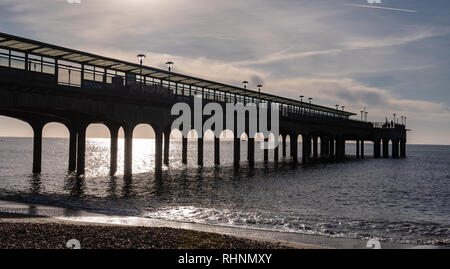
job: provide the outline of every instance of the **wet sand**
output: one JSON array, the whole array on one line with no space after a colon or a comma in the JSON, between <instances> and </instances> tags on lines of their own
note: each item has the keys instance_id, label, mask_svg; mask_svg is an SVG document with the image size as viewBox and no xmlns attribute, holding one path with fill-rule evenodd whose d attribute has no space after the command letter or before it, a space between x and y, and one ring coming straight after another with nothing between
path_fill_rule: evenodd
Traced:
<instances>
[{"instance_id":1,"label":"wet sand","mask_svg":"<svg viewBox=\"0 0 450 269\"><path fill-rule=\"evenodd\" d=\"M327 248L342 248L347 249L366 248L367 241L342 238L333 238L322 236L252 229L160 220L138 217L116 216L48 206L12 202L0 200L0 248L66 248L65 243L70 239L78 239L85 248L136 248L177 249L181 248L194 249L267 249L290 248L308 249ZM382 242L382 248L433 248L435 247Z\"/></svg>"},{"instance_id":2,"label":"wet sand","mask_svg":"<svg viewBox=\"0 0 450 269\"><path fill-rule=\"evenodd\" d=\"M74 239L79 240L82 249L283 249L288 248L285 244L279 243L258 241L212 233L199 232L188 230L159 227L145 227L105 224L96 224L55 219L46 217L37 217L23 214L11 213L0 213L0 249L65 249L69 240Z\"/></svg>"}]
</instances>

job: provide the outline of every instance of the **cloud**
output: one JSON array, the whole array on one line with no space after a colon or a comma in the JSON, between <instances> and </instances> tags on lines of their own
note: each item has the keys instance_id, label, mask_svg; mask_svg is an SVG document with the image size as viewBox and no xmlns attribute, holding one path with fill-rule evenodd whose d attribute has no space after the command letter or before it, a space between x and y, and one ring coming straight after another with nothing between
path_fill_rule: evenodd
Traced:
<instances>
[{"instance_id":1,"label":"cloud","mask_svg":"<svg viewBox=\"0 0 450 269\"><path fill-rule=\"evenodd\" d=\"M450 82L438 75L448 69L447 37L439 38L448 35L450 26L446 17L439 17L438 11L445 9L431 3L412 16L394 16L389 12L378 12L369 19L363 9L351 8L340 5L330 5L331 1L289 0L272 1L266 0L231 1L177 0L134 0L84 1L79 5L69 5L63 0L21 1L13 0L2 0L0 4L0 24L3 31L43 41L125 60L136 62L136 54L143 53L147 54L144 64L166 69L164 63L169 60L175 62L174 71L238 86L245 80L251 81L250 88L255 89L257 84L264 84L262 91L297 98L299 94L313 97L317 103L332 106L337 103L344 105L350 110L359 111L363 105L368 107L371 119L382 120L393 112L404 113L424 126L431 119L449 123L449 106L439 102L449 102L448 96L442 89ZM434 101L410 100L403 88L411 88L412 95L419 100L423 95L422 84L427 86L427 97Z\"/></svg>"},{"instance_id":2,"label":"cloud","mask_svg":"<svg viewBox=\"0 0 450 269\"><path fill-rule=\"evenodd\" d=\"M251 78L251 80L250 80L253 85L263 85L264 83L264 82L263 78L258 75L252 75Z\"/></svg>"},{"instance_id":3,"label":"cloud","mask_svg":"<svg viewBox=\"0 0 450 269\"><path fill-rule=\"evenodd\" d=\"M337 44L337 48L328 49L326 50L316 50L301 52L291 52L287 49L270 55L261 59L240 61L234 62L234 64L245 65L260 65L283 61L288 61L300 58L322 55L332 55L350 51L366 49L370 49L387 47L404 45L410 43L438 36L448 35L449 31L439 31L423 30L421 31L399 37L390 37L382 39L376 39L360 40L348 42L342 42Z\"/></svg>"},{"instance_id":4,"label":"cloud","mask_svg":"<svg viewBox=\"0 0 450 269\"><path fill-rule=\"evenodd\" d=\"M394 8L389 7L375 6L368 5L354 4L347 4L345 3L341 5L356 7L367 8L380 9L396 11L399 11L412 13L416 13L418 11L406 9Z\"/></svg>"},{"instance_id":5,"label":"cloud","mask_svg":"<svg viewBox=\"0 0 450 269\"><path fill-rule=\"evenodd\" d=\"M295 78L269 82L268 85L271 89L282 89L280 93L287 95L295 99L300 93L306 96L311 96L327 103L332 106L337 102L341 105L345 105L349 110L358 111L364 106L370 109L372 119L379 120L394 113L396 113L410 116L416 120L436 120L450 121L450 115L447 104L434 102L417 100L412 100L401 98L392 94L388 90L367 86L349 78L335 79L311 78Z\"/></svg>"}]
</instances>

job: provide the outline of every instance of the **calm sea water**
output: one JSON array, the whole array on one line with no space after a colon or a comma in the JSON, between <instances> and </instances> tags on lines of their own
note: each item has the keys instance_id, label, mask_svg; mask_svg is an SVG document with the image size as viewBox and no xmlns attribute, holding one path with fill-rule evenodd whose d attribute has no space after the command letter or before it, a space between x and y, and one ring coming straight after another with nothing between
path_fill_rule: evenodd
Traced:
<instances>
[{"instance_id":1,"label":"calm sea water","mask_svg":"<svg viewBox=\"0 0 450 269\"><path fill-rule=\"evenodd\" d=\"M120 172L123 168L123 141L119 141L119 172L117 176L109 177L109 139L87 139L86 177L81 180L67 173L68 153L68 139L46 138L43 143L43 172L39 176L31 174L32 162L32 138L1 138L0 143L0 199L45 204L98 212L190 222L294 232L339 237L367 239L375 237L385 241L424 244L450 245L450 146L431 146L407 145L407 159L382 159L350 160L345 163L320 163L307 167L293 166L288 159L280 158L279 164L263 165L263 151L256 150L256 169L248 169L244 160L239 170L232 168L232 142L221 142L222 167L218 168L213 167L213 142L205 142L205 168L196 167L196 144L189 142L188 167L181 165L181 142L172 142L170 153L170 167L164 169L161 175L154 175L154 140L134 140L133 165L134 175L131 180L124 180ZM347 154L352 155L355 151L355 145L347 144ZM246 159L246 143L242 142L242 160ZM372 144L366 144L366 155L372 155ZM268 155L273 161L273 151Z\"/></svg>"}]
</instances>

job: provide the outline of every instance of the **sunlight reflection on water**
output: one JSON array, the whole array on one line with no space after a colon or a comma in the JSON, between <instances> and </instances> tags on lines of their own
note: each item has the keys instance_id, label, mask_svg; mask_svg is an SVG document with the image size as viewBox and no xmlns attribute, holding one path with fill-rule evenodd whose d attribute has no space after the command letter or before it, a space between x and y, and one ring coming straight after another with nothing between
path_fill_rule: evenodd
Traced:
<instances>
[{"instance_id":1,"label":"sunlight reflection on water","mask_svg":"<svg viewBox=\"0 0 450 269\"><path fill-rule=\"evenodd\" d=\"M256 169L248 169L246 159L246 141L241 144L241 169L233 169L232 141L221 142L221 166L216 168L213 163L213 141L205 141L204 152L205 168L197 167L197 140L188 141L188 166L181 165L181 141L172 141L170 148L170 166L164 168L161 174L154 174L154 139L133 139L133 179L123 179L123 140L119 140L118 171L117 176L109 176L110 139L88 139L86 151L86 177L79 179L67 173L68 153L68 139L43 139L43 173L35 176L30 173L32 158L32 138L3 138L0 148L0 199L8 199L67 207L105 213L201 223L255 228L357 238L378 238L399 242L448 244L450 236L450 147L408 146L408 159L371 159L372 150L369 143L366 147L367 160L351 160L345 163L317 164L307 168L291 165L289 158L280 158L279 164L271 163L263 165L263 152L256 147ZM355 146L348 143L346 151L350 155L355 153ZM273 150L268 157L273 160ZM302 150L299 144L299 156Z\"/></svg>"}]
</instances>

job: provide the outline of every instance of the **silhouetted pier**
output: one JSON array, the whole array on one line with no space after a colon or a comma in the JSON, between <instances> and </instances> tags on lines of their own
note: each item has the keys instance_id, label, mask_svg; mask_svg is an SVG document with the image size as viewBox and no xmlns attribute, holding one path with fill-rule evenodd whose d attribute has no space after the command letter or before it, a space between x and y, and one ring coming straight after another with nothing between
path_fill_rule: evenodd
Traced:
<instances>
[{"instance_id":1,"label":"silhouetted pier","mask_svg":"<svg viewBox=\"0 0 450 269\"><path fill-rule=\"evenodd\" d=\"M69 163L68 169L81 175L85 172L86 130L91 123L101 123L109 128L111 140L111 174L115 173L117 169L118 134L121 127L124 132L124 173L127 177L132 174L132 153L133 131L136 126L143 123L151 125L155 133L155 169L160 170L163 165L169 165L169 153L171 126L175 118L170 115L172 105L181 101L193 106L195 96L202 95L204 105L211 101L221 104L225 110L225 103L250 103L270 105L277 104L279 108L280 122L280 147L274 148L274 161L278 161L280 154L286 158L287 139L291 140L290 153L293 162L297 163L298 138L302 138L302 162L306 164L313 159L322 158L342 162L345 158L345 141L356 141L356 158L365 158L365 142L372 141L374 146L374 158L389 157L389 144L392 144L392 158L406 157L406 130L404 125L398 124L385 128L376 123L350 119L356 114L339 109L322 106L176 73L40 42L6 34L0 32L0 114L27 122L34 130L33 172L37 173L41 172L42 133L43 127L50 122L56 122L64 124L70 132ZM242 133L234 131L234 162L237 167L240 162L240 140ZM250 167L255 165L255 138L249 138L247 158ZM220 166L220 137L214 137L214 163ZM187 137L182 137L182 163L187 164ZM203 165L203 136L198 141L198 165ZM264 150L264 161L269 162L268 150ZM249 137L248 119L246 119L245 134Z\"/></svg>"}]
</instances>

